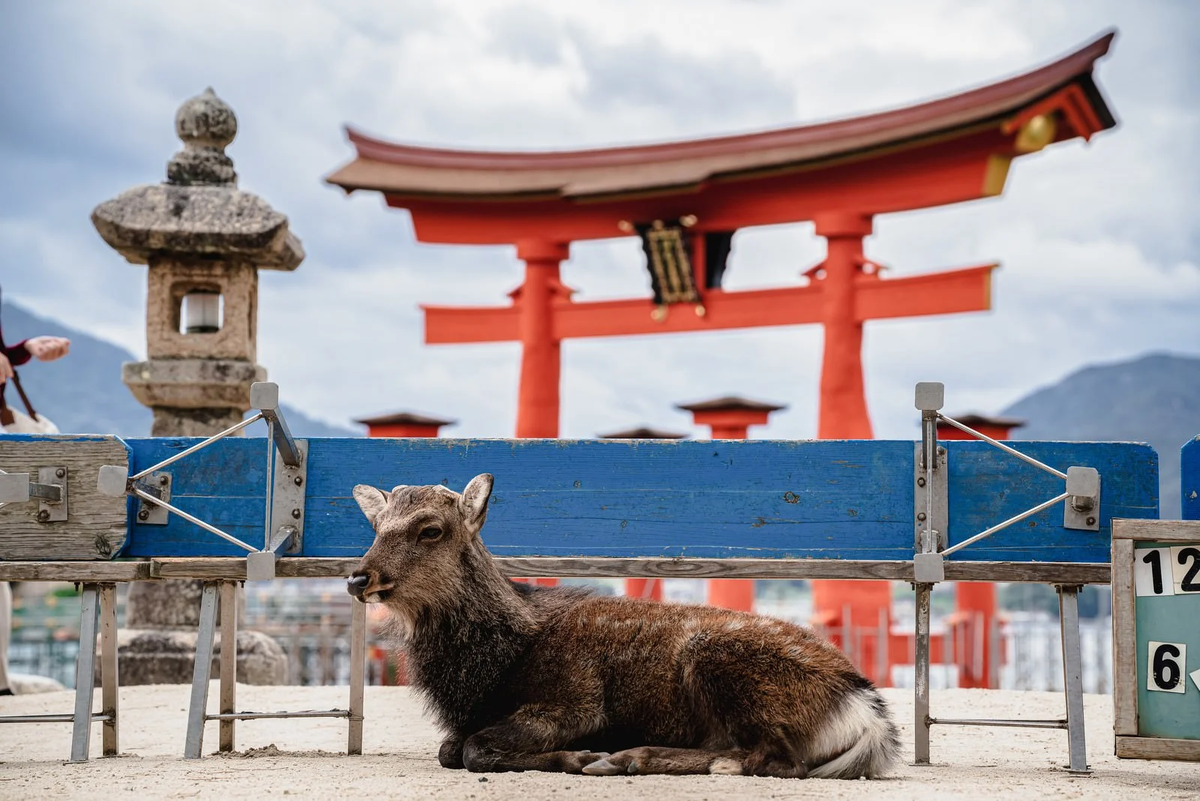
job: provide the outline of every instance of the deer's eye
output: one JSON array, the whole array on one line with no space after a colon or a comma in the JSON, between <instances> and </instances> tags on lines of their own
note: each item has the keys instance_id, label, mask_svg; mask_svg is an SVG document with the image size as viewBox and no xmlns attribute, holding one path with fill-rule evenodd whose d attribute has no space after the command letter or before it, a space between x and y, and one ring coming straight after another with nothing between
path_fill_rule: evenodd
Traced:
<instances>
[{"instance_id":1,"label":"deer's eye","mask_svg":"<svg viewBox=\"0 0 1200 801\"><path fill-rule=\"evenodd\" d=\"M431 542L440 539L443 533L442 529L430 526L423 529L419 532L418 539L420 541Z\"/></svg>"}]
</instances>

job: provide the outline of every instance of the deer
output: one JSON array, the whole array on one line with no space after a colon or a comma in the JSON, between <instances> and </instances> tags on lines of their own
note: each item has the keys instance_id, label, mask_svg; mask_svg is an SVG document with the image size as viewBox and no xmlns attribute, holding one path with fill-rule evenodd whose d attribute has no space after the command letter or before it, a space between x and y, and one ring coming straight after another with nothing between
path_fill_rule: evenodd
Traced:
<instances>
[{"instance_id":1,"label":"deer","mask_svg":"<svg viewBox=\"0 0 1200 801\"><path fill-rule=\"evenodd\" d=\"M383 605L405 655L411 681L445 735L437 756L442 767L473 772L544 771L591 775L668 774L722 774L798 778L878 778L899 758L899 736L883 696L836 647L804 628L778 619L716 608L601 595L586 587L537 587L509 580L501 571L481 538L495 479L488 472L473 478L460 494L442 485L402 485L386 491L360 483L352 494L375 532L374 541L348 580L348 591L358 602Z\"/></svg>"}]
</instances>

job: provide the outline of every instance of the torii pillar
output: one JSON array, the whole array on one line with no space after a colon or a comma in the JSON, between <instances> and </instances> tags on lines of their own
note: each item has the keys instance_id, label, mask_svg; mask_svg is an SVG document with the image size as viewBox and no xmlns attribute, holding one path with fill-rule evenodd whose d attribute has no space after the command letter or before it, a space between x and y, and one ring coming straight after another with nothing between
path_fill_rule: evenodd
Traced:
<instances>
[{"instance_id":1,"label":"torii pillar","mask_svg":"<svg viewBox=\"0 0 1200 801\"><path fill-rule=\"evenodd\" d=\"M560 298L569 299L571 292L561 283L559 265L569 257L569 244L537 239L517 242L517 257L525 263L525 279L523 285L510 294L518 311L518 331L522 346L516 430L517 438L557 438L559 430L561 341L555 330L553 304Z\"/></svg>"},{"instance_id":2,"label":"torii pillar","mask_svg":"<svg viewBox=\"0 0 1200 801\"><path fill-rule=\"evenodd\" d=\"M817 235L827 239L827 255L816 276L822 285L822 316L824 343L820 391L818 439L870 439L873 435L865 398L862 362L863 321L857 317L856 302L857 285L867 263L863 255L863 239L872 233L872 218L868 215L853 213L821 214L814 219Z\"/></svg>"}]
</instances>

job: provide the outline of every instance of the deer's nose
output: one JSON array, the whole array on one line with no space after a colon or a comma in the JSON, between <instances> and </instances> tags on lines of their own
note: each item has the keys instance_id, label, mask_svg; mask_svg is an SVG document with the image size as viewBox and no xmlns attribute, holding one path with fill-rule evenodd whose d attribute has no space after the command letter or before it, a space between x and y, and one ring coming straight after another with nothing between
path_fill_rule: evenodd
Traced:
<instances>
[{"instance_id":1,"label":"deer's nose","mask_svg":"<svg viewBox=\"0 0 1200 801\"><path fill-rule=\"evenodd\" d=\"M349 577L347 584L347 590L352 596L361 597L371 581L367 575L358 575Z\"/></svg>"}]
</instances>

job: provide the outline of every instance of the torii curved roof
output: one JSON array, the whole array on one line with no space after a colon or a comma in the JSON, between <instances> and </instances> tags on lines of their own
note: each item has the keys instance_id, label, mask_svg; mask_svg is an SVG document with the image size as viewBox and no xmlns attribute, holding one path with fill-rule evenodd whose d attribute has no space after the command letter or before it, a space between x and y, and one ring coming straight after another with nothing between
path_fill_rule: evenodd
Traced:
<instances>
[{"instance_id":1,"label":"torii curved roof","mask_svg":"<svg viewBox=\"0 0 1200 801\"><path fill-rule=\"evenodd\" d=\"M715 180L809 168L826 163L867 158L882 151L913 147L983 126L999 129L1016 115L1064 88L1076 86L1075 114L1065 114L1055 140L1089 135L1114 126L1116 122L1092 78L1094 63L1107 53L1115 34L1110 31L1075 52L1024 74L951 96L888 111L817 124L738 135L656 144L567 151L515 152L459 150L395 144L346 128L358 156L325 179L347 191L368 190L384 192L391 205L406 205L402 199L469 202L476 201L554 199L579 201L687 190Z\"/></svg>"}]
</instances>

